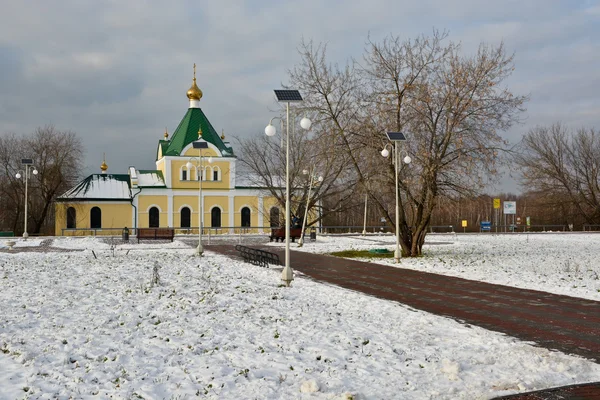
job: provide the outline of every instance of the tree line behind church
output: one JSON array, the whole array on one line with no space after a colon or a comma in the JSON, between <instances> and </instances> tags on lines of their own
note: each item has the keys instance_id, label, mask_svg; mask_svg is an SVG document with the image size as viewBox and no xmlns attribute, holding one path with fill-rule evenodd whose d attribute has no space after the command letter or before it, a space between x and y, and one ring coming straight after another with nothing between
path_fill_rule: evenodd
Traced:
<instances>
[{"instance_id":1,"label":"tree line behind church","mask_svg":"<svg viewBox=\"0 0 600 400\"><path fill-rule=\"evenodd\" d=\"M81 141L75 132L58 130L52 124L36 128L32 134L4 133L0 138L0 230L11 231L20 236L24 231L24 213L25 191L23 159L31 159L38 172L37 176L30 173L28 181L28 231L29 235L50 234L54 233L54 200L77 182L81 177L84 149ZM21 179L15 177L20 171Z\"/></svg>"}]
</instances>

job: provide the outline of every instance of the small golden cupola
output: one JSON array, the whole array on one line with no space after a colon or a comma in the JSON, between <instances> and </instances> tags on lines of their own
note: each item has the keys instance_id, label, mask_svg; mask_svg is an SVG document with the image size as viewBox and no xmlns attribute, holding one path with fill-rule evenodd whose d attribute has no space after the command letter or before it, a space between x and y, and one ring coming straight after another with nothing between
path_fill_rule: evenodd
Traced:
<instances>
[{"instance_id":1,"label":"small golden cupola","mask_svg":"<svg viewBox=\"0 0 600 400\"><path fill-rule=\"evenodd\" d=\"M188 91L187 92L187 96L190 101L190 108L199 108L199 102L203 95L202 91L199 89L196 83L196 64L194 63L194 67L193 81L192 85Z\"/></svg>"},{"instance_id":2,"label":"small golden cupola","mask_svg":"<svg viewBox=\"0 0 600 400\"><path fill-rule=\"evenodd\" d=\"M163 137L164 135L164 140L168 140L168 136L169 136L167 128L165 128L165 131Z\"/></svg>"},{"instance_id":3,"label":"small golden cupola","mask_svg":"<svg viewBox=\"0 0 600 400\"><path fill-rule=\"evenodd\" d=\"M105 161L105 152L103 155L103 161L100 167L102 174L106 174L108 167Z\"/></svg>"},{"instance_id":4,"label":"small golden cupola","mask_svg":"<svg viewBox=\"0 0 600 400\"><path fill-rule=\"evenodd\" d=\"M222 139L220 140L225 140L224 128L223 130L222 128L222 133L220 138Z\"/></svg>"}]
</instances>

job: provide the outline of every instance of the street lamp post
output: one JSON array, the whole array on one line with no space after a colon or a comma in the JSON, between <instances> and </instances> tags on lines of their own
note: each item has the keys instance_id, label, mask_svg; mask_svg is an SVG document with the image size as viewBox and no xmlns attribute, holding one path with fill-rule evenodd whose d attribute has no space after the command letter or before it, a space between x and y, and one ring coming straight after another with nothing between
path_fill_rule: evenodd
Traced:
<instances>
[{"instance_id":1,"label":"street lamp post","mask_svg":"<svg viewBox=\"0 0 600 400\"><path fill-rule=\"evenodd\" d=\"M301 102L303 100L298 90L276 90L274 91L278 101L286 103L286 180L285 219L285 235L286 239L285 244L285 265L282 274L282 279L288 287L293 279L293 272L290 266L290 198L289 155L290 150L289 145L289 131L290 119L289 114L291 102ZM265 130L265 134L270 137L276 135L276 128L272 125L272 121L277 117L271 119ZM311 123L310 119L304 117L300 123L301 127L306 130L310 129Z\"/></svg>"},{"instance_id":2,"label":"street lamp post","mask_svg":"<svg viewBox=\"0 0 600 400\"><path fill-rule=\"evenodd\" d=\"M199 226L198 245L196 249L196 254L201 257L203 254L202 237L203 219L202 196L203 163L202 160L202 149L208 149L208 143L202 139L201 135L201 131L199 131L199 139L193 142L193 148L197 148L199 151L199 156L197 160L197 176L199 183L198 209L198 213L199 217L198 220ZM185 164L189 172L193 167L191 160L197 159L195 157L191 157L189 161ZM198 166L200 171L198 174Z\"/></svg>"},{"instance_id":3,"label":"street lamp post","mask_svg":"<svg viewBox=\"0 0 600 400\"><path fill-rule=\"evenodd\" d=\"M362 236L366 236L367 215L368 197L368 188L366 184L365 186L365 201L364 216L363 227Z\"/></svg>"},{"instance_id":4,"label":"street lamp post","mask_svg":"<svg viewBox=\"0 0 600 400\"><path fill-rule=\"evenodd\" d=\"M393 142L394 148L395 182L396 208L395 213L396 235L396 248L394 254L394 259L396 263L399 263L401 258L400 237L400 227L399 204L399 149L398 142L406 141L406 138L404 134L400 132L388 132L387 135L388 139ZM389 152L386 147L381 152L382 156L387 157L389 156ZM408 155L403 159L404 163L409 164L412 160Z\"/></svg>"},{"instance_id":5,"label":"street lamp post","mask_svg":"<svg viewBox=\"0 0 600 400\"><path fill-rule=\"evenodd\" d=\"M38 172L33 163L33 159L22 159L22 164L24 167L24 171L19 170L15 176L18 180L23 176L25 183L25 199L24 214L25 212L24 219L24 230L23 237L26 241L28 237L27 227L28 217L28 180L30 176L30 170L33 169L32 174L37 176ZM23 172L23 174L20 173Z\"/></svg>"},{"instance_id":6,"label":"street lamp post","mask_svg":"<svg viewBox=\"0 0 600 400\"><path fill-rule=\"evenodd\" d=\"M301 235L298 243L298 247L302 247L304 242L305 230L307 219L310 198L311 194L311 190L313 186L323 181L323 176L318 176L318 177L314 175L314 167L310 172L307 170L303 170L303 175L309 175L309 184L307 197L307 201L304 214Z\"/></svg>"}]
</instances>

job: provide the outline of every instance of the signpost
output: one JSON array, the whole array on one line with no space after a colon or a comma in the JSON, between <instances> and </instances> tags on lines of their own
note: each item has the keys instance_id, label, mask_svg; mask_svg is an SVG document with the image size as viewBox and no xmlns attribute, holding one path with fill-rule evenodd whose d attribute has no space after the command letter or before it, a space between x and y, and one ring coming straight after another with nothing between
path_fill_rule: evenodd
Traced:
<instances>
[{"instance_id":1,"label":"signpost","mask_svg":"<svg viewBox=\"0 0 600 400\"><path fill-rule=\"evenodd\" d=\"M467 224L467 220L462 220L461 224L462 224L463 229L463 233L467 232L466 231Z\"/></svg>"},{"instance_id":2,"label":"signpost","mask_svg":"<svg viewBox=\"0 0 600 400\"><path fill-rule=\"evenodd\" d=\"M506 224L507 226L506 215L513 215L513 223L511 227L512 229L510 230L514 231L514 225L516 212L516 201L504 201L503 206L504 207L503 212L505 216L505 226Z\"/></svg>"},{"instance_id":3,"label":"signpost","mask_svg":"<svg viewBox=\"0 0 600 400\"><path fill-rule=\"evenodd\" d=\"M481 221L480 224L480 230L483 231L491 231L491 221Z\"/></svg>"},{"instance_id":4,"label":"signpost","mask_svg":"<svg viewBox=\"0 0 600 400\"><path fill-rule=\"evenodd\" d=\"M496 231L497 234L499 222L498 224L499 218L500 200L500 198L494 198L493 201L493 206L495 213Z\"/></svg>"}]
</instances>

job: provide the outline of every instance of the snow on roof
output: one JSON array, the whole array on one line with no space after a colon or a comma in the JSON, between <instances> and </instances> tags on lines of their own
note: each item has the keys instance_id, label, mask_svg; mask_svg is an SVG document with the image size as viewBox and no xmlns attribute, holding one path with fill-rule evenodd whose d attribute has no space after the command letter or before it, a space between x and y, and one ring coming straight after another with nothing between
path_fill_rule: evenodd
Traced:
<instances>
[{"instance_id":1,"label":"snow on roof","mask_svg":"<svg viewBox=\"0 0 600 400\"><path fill-rule=\"evenodd\" d=\"M131 196L129 182L129 175L125 174L92 174L59 197L58 200L130 200Z\"/></svg>"},{"instance_id":2,"label":"snow on roof","mask_svg":"<svg viewBox=\"0 0 600 400\"><path fill-rule=\"evenodd\" d=\"M138 170L137 173L138 182L137 183L139 187L165 187L164 177L163 176L162 171L158 170Z\"/></svg>"}]
</instances>

